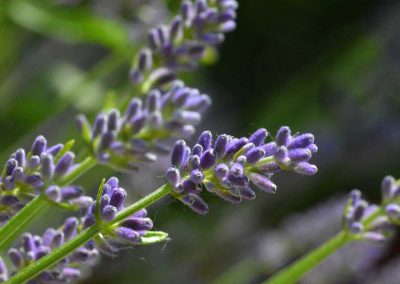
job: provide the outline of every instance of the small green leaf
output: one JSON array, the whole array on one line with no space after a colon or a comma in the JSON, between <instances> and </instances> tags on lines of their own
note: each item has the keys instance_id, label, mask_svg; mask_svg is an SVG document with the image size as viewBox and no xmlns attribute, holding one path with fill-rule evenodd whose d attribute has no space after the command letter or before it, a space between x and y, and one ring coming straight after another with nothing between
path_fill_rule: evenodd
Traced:
<instances>
[{"instance_id":1,"label":"small green leaf","mask_svg":"<svg viewBox=\"0 0 400 284\"><path fill-rule=\"evenodd\" d=\"M169 234L161 231L147 231L145 235L141 237L141 245L148 245L156 243L168 241L169 240L168 235Z\"/></svg>"}]
</instances>

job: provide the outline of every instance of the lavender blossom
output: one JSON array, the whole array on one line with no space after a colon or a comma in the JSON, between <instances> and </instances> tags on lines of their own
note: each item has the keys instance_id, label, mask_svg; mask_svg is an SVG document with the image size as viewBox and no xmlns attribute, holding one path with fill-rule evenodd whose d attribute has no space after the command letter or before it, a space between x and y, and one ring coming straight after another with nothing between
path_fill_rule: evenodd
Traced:
<instances>
[{"instance_id":1,"label":"lavender blossom","mask_svg":"<svg viewBox=\"0 0 400 284\"><path fill-rule=\"evenodd\" d=\"M182 82L176 80L169 91L163 93L157 90L150 91L145 102L137 98L133 98L122 116L117 109L110 110L108 114L100 113L91 127L84 116L79 116L79 124L82 135L91 146L98 160L102 163L108 164L121 170L135 170L137 161L155 161L157 153L168 153L169 149L165 145L164 141L169 138L183 137L188 138L195 133L195 127L201 120L203 112L208 108L211 103L209 96L202 94L196 89L185 87Z\"/></svg>"},{"instance_id":2,"label":"lavender blossom","mask_svg":"<svg viewBox=\"0 0 400 284\"><path fill-rule=\"evenodd\" d=\"M169 25L164 25L150 30L148 37L148 47L142 49L138 56L134 65L130 73L130 79L135 84L145 82L152 88L158 88L174 80L177 71L194 69L196 67L200 59L204 56L206 48L215 46L221 43L224 39L224 34L233 31L236 26L235 22L238 5L237 1L233 0L220 0L216 1L198 0L194 2L186 0L182 2L180 15L173 18Z\"/></svg>"},{"instance_id":3,"label":"lavender blossom","mask_svg":"<svg viewBox=\"0 0 400 284\"><path fill-rule=\"evenodd\" d=\"M400 208L399 204L400 188L400 183L390 176L388 176L383 179L381 187L382 197L382 201L381 205L370 204L361 197L361 192L357 190L353 190L350 194L349 200L345 210L345 229L354 234L359 236L363 239L379 242L385 241L389 233L393 230L394 226L399 224L400 220Z\"/></svg>"},{"instance_id":4,"label":"lavender blossom","mask_svg":"<svg viewBox=\"0 0 400 284\"><path fill-rule=\"evenodd\" d=\"M66 196L61 194L71 189L71 187L59 187L55 185L57 181L67 175L73 168L77 166L74 162L74 153L69 150L69 146L58 144L49 147L47 141L44 136L38 136L34 141L28 153L22 148L15 151L6 162L0 178L0 200L2 221L5 221L11 217L36 195L43 193L52 201L66 203L80 207L81 203L79 201L83 198L87 199L89 197L83 197L83 192L76 187L72 187L78 192L73 196Z\"/></svg>"},{"instance_id":5,"label":"lavender blossom","mask_svg":"<svg viewBox=\"0 0 400 284\"><path fill-rule=\"evenodd\" d=\"M266 129L259 129L249 137L236 138L224 134L218 136L214 142L211 132L205 131L199 137L198 142L191 150L182 139L176 142L172 152L171 159L172 166L168 168L166 176L173 189L173 195L199 214L206 214L209 208L199 195L203 188L234 204L239 203L242 199L249 200L254 199L256 195L253 189L258 188L268 193L275 193L276 186L271 179L272 175L283 170L309 175L315 174L317 170L316 166L308 163L313 153L317 152L317 147L314 143L314 138L312 134L304 134L291 136L289 127L282 127L278 132L276 141L265 143L268 133Z\"/></svg>"},{"instance_id":6,"label":"lavender blossom","mask_svg":"<svg viewBox=\"0 0 400 284\"><path fill-rule=\"evenodd\" d=\"M101 233L102 238L97 238L90 240L84 245L73 252L64 259L51 268L43 272L28 283L69 283L78 280L81 276L81 268L84 266L89 266L94 264L98 258L100 251L104 251L104 246L114 250L114 252L118 249L117 245L122 243L132 245L137 245L141 244L142 237L153 227L153 223L151 219L146 217L147 211L143 209L115 225L110 225L107 231ZM21 239L21 244L8 250L8 257L13 267L11 275L50 253L54 250L75 237L81 232L96 223L96 203L92 201L89 207L82 218L69 217L59 229L50 228L46 229L43 235L33 235L29 233L25 233ZM118 178L112 177L103 185L99 209L101 221L106 227L108 222L112 221L118 212L124 208L124 203L126 196L126 191L118 186ZM0 258L0 283L5 281L9 278L8 269L4 263Z\"/></svg>"},{"instance_id":7,"label":"lavender blossom","mask_svg":"<svg viewBox=\"0 0 400 284\"><path fill-rule=\"evenodd\" d=\"M114 234L104 234L110 239L110 243L114 243L117 244L122 243L134 245L140 243L141 239L146 233L148 231L152 229L153 223L151 219L147 217L147 213L146 209L142 209L111 228ZM98 204L100 205L99 212L101 220L106 223L112 221L119 212L124 209L124 204L127 194L125 190L119 186L119 182L117 178L111 177L104 185L102 188L102 194ZM82 219L82 225L84 229L92 225L96 222L96 204L92 204L87 210L86 214Z\"/></svg>"}]
</instances>

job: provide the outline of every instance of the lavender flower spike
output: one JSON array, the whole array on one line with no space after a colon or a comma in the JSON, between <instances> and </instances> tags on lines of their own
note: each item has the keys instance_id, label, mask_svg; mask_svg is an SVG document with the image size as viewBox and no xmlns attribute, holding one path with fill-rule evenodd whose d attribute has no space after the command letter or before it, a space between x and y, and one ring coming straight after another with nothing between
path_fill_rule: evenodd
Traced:
<instances>
[{"instance_id":1,"label":"lavender flower spike","mask_svg":"<svg viewBox=\"0 0 400 284\"><path fill-rule=\"evenodd\" d=\"M74 153L69 151L69 146L61 144L57 144L53 146L48 146L48 142L44 136L40 135L34 141L29 151L27 151L21 148L15 151L6 162L0 178L0 191L1 215L6 216L8 219L18 212L23 206L31 200L33 196L43 193L53 202L64 202L78 204L74 198L64 199L60 195L60 189L53 184L57 183L56 179L62 178L70 172L77 165L74 161ZM75 198L80 198L83 193L81 192ZM64 154L59 157L58 154L63 150Z\"/></svg>"},{"instance_id":2,"label":"lavender flower spike","mask_svg":"<svg viewBox=\"0 0 400 284\"><path fill-rule=\"evenodd\" d=\"M308 163L312 155L317 150L312 134L303 134L291 136L289 127L283 127L278 132L277 141L265 143L268 133L266 129L259 129L249 137L235 138L225 134L218 136L214 143L211 132L206 131L201 134L196 145L191 150L183 140L178 140L173 149L171 159L172 166L168 168L166 176L173 188L172 195L200 214L205 214L208 210L207 204L203 201L199 195L203 188L232 203L239 203L242 199L249 200L256 198L253 188L257 188L269 193L276 193L276 186L271 179L274 174L283 170L292 171L300 174L311 175L317 172L316 166Z\"/></svg>"},{"instance_id":3,"label":"lavender flower spike","mask_svg":"<svg viewBox=\"0 0 400 284\"><path fill-rule=\"evenodd\" d=\"M196 89L188 88L180 81L175 81L170 89L166 91L153 90L149 92L145 101L134 97L123 114L114 109L107 114L99 114L91 128L87 120L81 117L78 122L85 123L85 128L81 125L80 129L91 133L82 132L82 136L87 139L86 141L92 148L98 159L101 163L108 164L118 169L126 171L136 169L137 161L151 162L158 158L156 154L169 151L168 147L164 146L166 139L179 137L188 138L195 132L195 127L200 121L204 112L210 105L211 101L208 95L202 94Z\"/></svg>"},{"instance_id":4,"label":"lavender flower spike","mask_svg":"<svg viewBox=\"0 0 400 284\"><path fill-rule=\"evenodd\" d=\"M183 70L190 70L196 67L198 63L205 53L206 48L213 47L221 43L224 39L224 34L233 31L235 28L236 10L239 4L234 0L222 0L212 1L203 0L194 2L186 0L181 3L181 13L172 19L170 24L161 26L153 29L149 32L148 39L148 47L142 49L133 66L130 73L130 79L134 84L145 83L147 86L143 89L158 88L169 83L175 79L176 72Z\"/></svg>"}]
</instances>

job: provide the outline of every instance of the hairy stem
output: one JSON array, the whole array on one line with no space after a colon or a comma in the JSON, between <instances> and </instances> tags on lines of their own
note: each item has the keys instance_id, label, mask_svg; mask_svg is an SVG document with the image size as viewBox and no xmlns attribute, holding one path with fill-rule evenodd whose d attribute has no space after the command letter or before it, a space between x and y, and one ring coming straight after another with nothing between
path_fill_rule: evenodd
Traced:
<instances>
[{"instance_id":1,"label":"hairy stem","mask_svg":"<svg viewBox=\"0 0 400 284\"><path fill-rule=\"evenodd\" d=\"M28 224L42 212L51 206L51 204L43 194L32 200L26 205L15 215L3 225L0 229L0 253L7 249L10 244L15 241L16 238L21 235ZM65 186L73 182L80 176L89 170L96 165L96 160L92 157L87 157L73 170L65 176L63 178L58 184L60 186Z\"/></svg>"},{"instance_id":2,"label":"hairy stem","mask_svg":"<svg viewBox=\"0 0 400 284\"><path fill-rule=\"evenodd\" d=\"M97 223L83 231L74 238L53 251L49 254L21 270L6 282L6 284L15 284L24 283L33 278L45 270L51 267L91 239L101 232L103 226L109 227L119 223L121 221L142 209L156 202L170 193L171 187L168 185L164 185L153 192L126 208L118 214L114 220L104 224L105 225Z\"/></svg>"},{"instance_id":3,"label":"hairy stem","mask_svg":"<svg viewBox=\"0 0 400 284\"><path fill-rule=\"evenodd\" d=\"M352 236L346 232L342 231L335 236L319 247L310 252L286 268L285 268L280 271L275 275L263 282L263 284L290 284L295 283L303 277L306 273L310 271L324 261L328 257L342 247L348 243L353 240Z\"/></svg>"},{"instance_id":4,"label":"hairy stem","mask_svg":"<svg viewBox=\"0 0 400 284\"><path fill-rule=\"evenodd\" d=\"M4 251L23 231L25 227L32 219L36 215L49 205L45 196L41 195L36 197L31 201L15 215L0 228L0 251Z\"/></svg>"}]
</instances>

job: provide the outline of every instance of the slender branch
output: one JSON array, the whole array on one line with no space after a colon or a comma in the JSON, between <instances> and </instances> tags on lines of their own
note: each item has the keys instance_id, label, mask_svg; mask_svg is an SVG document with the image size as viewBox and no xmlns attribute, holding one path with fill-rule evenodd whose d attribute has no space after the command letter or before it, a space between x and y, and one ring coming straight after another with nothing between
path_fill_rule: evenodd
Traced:
<instances>
[{"instance_id":1,"label":"slender branch","mask_svg":"<svg viewBox=\"0 0 400 284\"><path fill-rule=\"evenodd\" d=\"M352 236L346 232L342 231L319 247L310 252L286 268L280 271L275 275L263 282L263 284L290 284L295 283L299 280L308 272L324 261L326 258L348 243L353 240Z\"/></svg>"},{"instance_id":2,"label":"slender branch","mask_svg":"<svg viewBox=\"0 0 400 284\"><path fill-rule=\"evenodd\" d=\"M33 278L45 270L51 267L71 253L101 232L102 230L102 224L97 223L78 234L75 238L67 242L44 257L33 263L21 270L7 281L5 284L17 284L24 283ZM106 223L107 227L115 225L140 210L156 202L165 196L169 194L171 189L169 185L164 185L153 192L126 208L118 214L114 220Z\"/></svg>"},{"instance_id":3,"label":"slender branch","mask_svg":"<svg viewBox=\"0 0 400 284\"><path fill-rule=\"evenodd\" d=\"M36 197L31 201L24 207L6 223L0 228L0 251L4 251L15 239L18 236L22 233L25 227L32 219L35 216L46 208L46 205L49 205L45 196L41 195Z\"/></svg>"}]
</instances>

